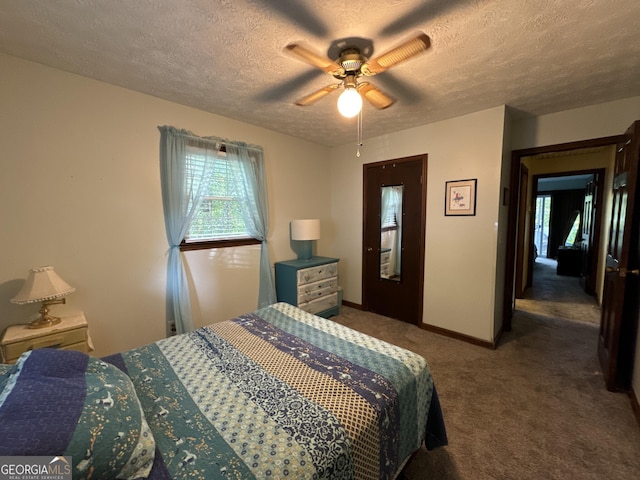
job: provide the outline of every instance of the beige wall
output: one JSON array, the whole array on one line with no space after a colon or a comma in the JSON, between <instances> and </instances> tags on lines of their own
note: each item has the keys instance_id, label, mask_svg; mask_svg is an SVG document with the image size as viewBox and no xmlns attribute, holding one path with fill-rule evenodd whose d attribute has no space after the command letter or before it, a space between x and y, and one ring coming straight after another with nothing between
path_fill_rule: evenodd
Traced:
<instances>
[{"instance_id":1,"label":"beige wall","mask_svg":"<svg viewBox=\"0 0 640 480\"><path fill-rule=\"evenodd\" d=\"M535 117L527 117L516 120L513 125L512 146L513 150L542 146L552 145L595 138L619 135L623 133L635 120L640 119L640 96L616 101Z\"/></svg>"},{"instance_id":2,"label":"beige wall","mask_svg":"<svg viewBox=\"0 0 640 480\"><path fill-rule=\"evenodd\" d=\"M202 135L212 135L263 145L265 153L271 221L269 244L272 262L295 257L289 246L289 221L294 218L317 217L324 223L318 251L332 244L330 209L325 191L330 177L327 167L328 148L305 141L22 60L0 54L0 220L0 331L10 324L25 322L36 314L38 305L15 306L8 301L20 288L29 268L49 264L78 291L68 297L68 305L53 307L53 313L85 311L98 356L151 342L165 335L165 292L167 249L159 178L159 125L169 124ZM258 248L252 247L187 252L188 266L192 276L194 320L197 326L222 320L257 308Z\"/></svg>"},{"instance_id":3,"label":"beige wall","mask_svg":"<svg viewBox=\"0 0 640 480\"><path fill-rule=\"evenodd\" d=\"M428 153L427 192L427 215L423 322L491 342L494 336L495 291L498 238L507 224L499 224L501 180L501 166L503 158L503 131L505 127L505 107L496 108L375 138L366 138L359 158L353 144L334 148L331 153L332 171L331 189L333 215L337 228L332 254L340 257L340 276L345 299L359 304L362 300L361 276L362 270L361 248L362 242L362 164ZM477 178L477 214L472 217L444 217L444 192L446 180Z\"/></svg>"}]
</instances>

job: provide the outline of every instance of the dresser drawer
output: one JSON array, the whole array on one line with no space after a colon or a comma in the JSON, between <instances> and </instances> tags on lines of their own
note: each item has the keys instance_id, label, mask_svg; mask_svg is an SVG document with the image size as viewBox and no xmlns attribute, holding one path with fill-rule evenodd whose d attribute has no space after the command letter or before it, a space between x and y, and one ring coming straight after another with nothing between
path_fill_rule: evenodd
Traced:
<instances>
[{"instance_id":1,"label":"dresser drawer","mask_svg":"<svg viewBox=\"0 0 640 480\"><path fill-rule=\"evenodd\" d=\"M337 262L303 269L297 271L297 283L299 286L304 284L316 282L328 278L337 276L338 272Z\"/></svg>"},{"instance_id":2,"label":"dresser drawer","mask_svg":"<svg viewBox=\"0 0 640 480\"><path fill-rule=\"evenodd\" d=\"M303 310L313 314L316 314L329 309L337 306L338 300L338 296L337 292L331 294L309 302L303 304L299 304L298 307Z\"/></svg>"},{"instance_id":3,"label":"dresser drawer","mask_svg":"<svg viewBox=\"0 0 640 480\"><path fill-rule=\"evenodd\" d=\"M5 357L9 360L13 360L17 358L23 353L30 350L49 347L54 348L64 348L81 343L87 343L87 327L55 332L48 335L25 339L20 341L4 345Z\"/></svg>"},{"instance_id":4,"label":"dresser drawer","mask_svg":"<svg viewBox=\"0 0 640 480\"><path fill-rule=\"evenodd\" d=\"M305 303L326 295L337 292L338 288L338 282L337 277L332 277L320 281L299 286L298 289L297 303L300 304Z\"/></svg>"}]
</instances>

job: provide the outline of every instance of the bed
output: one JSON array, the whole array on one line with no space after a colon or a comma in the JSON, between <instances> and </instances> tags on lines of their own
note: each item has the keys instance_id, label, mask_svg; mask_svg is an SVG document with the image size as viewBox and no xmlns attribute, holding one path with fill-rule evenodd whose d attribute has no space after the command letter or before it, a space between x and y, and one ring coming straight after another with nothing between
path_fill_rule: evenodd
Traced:
<instances>
[{"instance_id":1,"label":"bed","mask_svg":"<svg viewBox=\"0 0 640 480\"><path fill-rule=\"evenodd\" d=\"M0 455L62 455L72 458L73 478L227 479L278 478L307 479L393 479L423 443L430 450L448 443L438 397L425 358L284 303L280 303L219 323L101 359L93 358L79 352L48 349L27 352L13 365L0 366Z\"/></svg>"}]
</instances>

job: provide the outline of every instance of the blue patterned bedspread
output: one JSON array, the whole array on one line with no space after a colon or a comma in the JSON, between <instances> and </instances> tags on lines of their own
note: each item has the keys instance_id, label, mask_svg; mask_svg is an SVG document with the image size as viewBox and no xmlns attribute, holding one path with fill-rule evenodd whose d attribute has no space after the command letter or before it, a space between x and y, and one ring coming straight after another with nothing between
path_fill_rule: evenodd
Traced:
<instances>
[{"instance_id":1,"label":"blue patterned bedspread","mask_svg":"<svg viewBox=\"0 0 640 480\"><path fill-rule=\"evenodd\" d=\"M155 461L150 478L246 479L279 478L306 479L392 479L404 461L427 439L427 447L446 445L446 435L431 375L425 360L417 355L283 303L279 303L226 322L211 325L190 333L173 337L105 359L123 369L132 380L156 444Z\"/></svg>"}]
</instances>

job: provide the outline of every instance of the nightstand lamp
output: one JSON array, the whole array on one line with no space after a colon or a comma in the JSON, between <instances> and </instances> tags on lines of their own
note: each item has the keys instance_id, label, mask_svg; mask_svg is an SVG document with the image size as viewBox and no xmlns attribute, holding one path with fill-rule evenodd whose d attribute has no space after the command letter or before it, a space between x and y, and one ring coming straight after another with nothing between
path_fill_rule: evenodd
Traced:
<instances>
[{"instance_id":1,"label":"nightstand lamp","mask_svg":"<svg viewBox=\"0 0 640 480\"><path fill-rule=\"evenodd\" d=\"M308 260L312 258L313 254L313 241L320 238L320 219L299 219L291 221L291 240L297 242L296 247L296 251L298 260Z\"/></svg>"},{"instance_id":2,"label":"nightstand lamp","mask_svg":"<svg viewBox=\"0 0 640 480\"><path fill-rule=\"evenodd\" d=\"M20 292L13 298L10 301L17 304L24 304L42 302L42 305L39 311L40 315L37 319L29 323L27 328L41 328L46 327L60 323L61 319L58 317L50 316L48 306L55 304L65 304L65 296L76 290L59 277L51 266L44 266L31 269L27 278Z\"/></svg>"}]
</instances>

